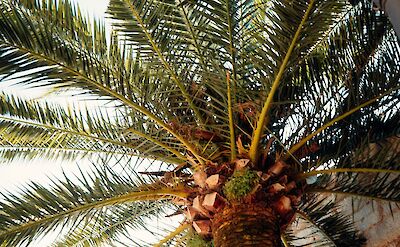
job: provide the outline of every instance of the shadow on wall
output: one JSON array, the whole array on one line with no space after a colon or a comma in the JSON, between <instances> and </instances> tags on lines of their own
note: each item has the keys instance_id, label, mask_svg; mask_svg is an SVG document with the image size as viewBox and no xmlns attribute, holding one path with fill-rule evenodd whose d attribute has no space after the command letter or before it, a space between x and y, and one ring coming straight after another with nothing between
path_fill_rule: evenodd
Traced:
<instances>
[{"instance_id":1,"label":"shadow on wall","mask_svg":"<svg viewBox=\"0 0 400 247\"><path fill-rule=\"evenodd\" d=\"M367 240L366 247L400 247L400 208L393 204L390 208L388 203L383 202L369 201L369 202L358 200L353 200L354 212L354 221L358 230L363 233ZM351 198L338 198L336 200L341 201L344 210L348 215L352 215L352 202Z\"/></svg>"}]
</instances>

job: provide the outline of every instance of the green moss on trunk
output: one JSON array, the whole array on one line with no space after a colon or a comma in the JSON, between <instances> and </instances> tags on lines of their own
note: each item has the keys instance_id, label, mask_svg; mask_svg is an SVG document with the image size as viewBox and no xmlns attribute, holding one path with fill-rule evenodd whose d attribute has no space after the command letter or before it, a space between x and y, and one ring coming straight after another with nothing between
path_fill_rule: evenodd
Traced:
<instances>
[{"instance_id":1,"label":"green moss on trunk","mask_svg":"<svg viewBox=\"0 0 400 247\"><path fill-rule=\"evenodd\" d=\"M260 178L259 177L255 171L248 169L244 169L242 170L238 170L234 172L234 173L227 183L223 186L223 191L225 195L228 200L239 200L239 199L244 197L249 194L258 183Z\"/></svg>"}]
</instances>

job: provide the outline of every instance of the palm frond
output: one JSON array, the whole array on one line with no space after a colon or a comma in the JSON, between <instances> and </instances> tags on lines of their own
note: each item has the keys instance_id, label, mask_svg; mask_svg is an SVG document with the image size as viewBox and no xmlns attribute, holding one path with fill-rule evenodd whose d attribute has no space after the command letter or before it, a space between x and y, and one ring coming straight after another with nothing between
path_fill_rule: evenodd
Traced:
<instances>
[{"instance_id":1,"label":"palm frond","mask_svg":"<svg viewBox=\"0 0 400 247\"><path fill-rule=\"evenodd\" d=\"M125 122L121 122L117 116L111 116L112 112L106 112L99 109L89 109L82 106L78 107L63 107L53 104L1 94L0 97L0 135L2 139L0 143L2 157L7 160L12 160L20 157L33 158L39 155L50 158L57 154L61 157L77 158L97 153L105 155L127 155L138 156L145 153L154 157L165 158L173 160L173 156L169 155L167 150L160 146L156 146L152 143L137 140L133 142L123 135L128 127ZM147 135L143 134L141 135L147 138ZM177 157L182 159L185 157L179 156Z\"/></svg>"},{"instance_id":2,"label":"palm frond","mask_svg":"<svg viewBox=\"0 0 400 247\"><path fill-rule=\"evenodd\" d=\"M168 107L164 107L165 112L159 111L153 114L151 109L138 97L144 92L135 88L135 83L141 86L140 80L146 80L140 69L134 65L135 60L132 55L127 56L121 52L118 45L105 54L95 54L99 51L108 51L107 47L98 50L93 43L83 44L85 40L76 39L75 35L68 35L73 30L67 30L62 27L55 26L52 19L59 15L64 16L66 10L69 14L75 13L76 18L71 17L72 27L77 28L86 24L85 22L78 25L73 23L81 21L79 12L72 12L72 5L67 3L58 8L51 4L46 9L46 5L41 5L38 11L23 9L18 3L13 2L1 4L1 43L0 47L1 59L4 64L1 69L4 80L15 74L20 78L19 83L41 86L52 85L53 88L80 88L92 93L121 102L126 106L138 113L136 117L141 117L143 121L154 122L170 134L174 136L184 145L201 161L200 155L196 151L193 145L171 128L163 113L168 112ZM124 80L126 73L132 80ZM102 41L97 46L104 45ZM114 70L119 67L122 71ZM24 70L23 74L17 73ZM85 29L91 30L90 26ZM129 58L126 62L124 57ZM102 26L98 24L94 26Z\"/></svg>"},{"instance_id":3,"label":"palm frond","mask_svg":"<svg viewBox=\"0 0 400 247\"><path fill-rule=\"evenodd\" d=\"M262 88L267 91L275 77L289 48L290 44L308 6L308 1L299 1L295 2L289 1L255 1L255 10L253 15L249 17L251 20L248 26L249 39L245 40L249 63L254 65L246 69L252 69L261 77L257 80L262 84ZM285 75L291 73L292 67L299 63L305 54L321 37L328 27L334 24L340 15L346 8L346 1L338 1L334 3L327 1L315 1L309 17L300 36L298 44L291 57ZM285 82L277 93L278 97L287 84L290 80L284 80ZM318 28L313 24L318 23ZM314 32L308 32L310 28ZM263 98L267 97L264 93Z\"/></svg>"},{"instance_id":4,"label":"palm frond","mask_svg":"<svg viewBox=\"0 0 400 247\"><path fill-rule=\"evenodd\" d=\"M369 118L365 118L365 122L356 123L354 127L346 130L340 127L344 134L321 146L321 149L315 154L326 153L320 164L322 167L328 167L333 163L328 160L333 160L336 168L365 168L388 169L398 169L398 164L396 164L395 159L399 145L397 140L400 132L399 128L393 126L399 126L399 117L395 115L391 115L389 111L395 111L396 105L394 108L390 107L382 111L380 116L373 115ZM389 97L387 102L394 100L395 102L395 97ZM363 127L359 127L355 127L360 123Z\"/></svg>"},{"instance_id":5,"label":"palm frond","mask_svg":"<svg viewBox=\"0 0 400 247\"><path fill-rule=\"evenodd\" d=\"M391 125L398 122L398 117L394 117L387 122L389 128L385 128L379 120L377 125L372 124L369 129L359 131L369 131L364 135L353 142L343 146L335 151L336 157L332 156L325 157L330 162L324 162L319 164L318 169L311 167L310 174L314 173L318 178L317 182L308 189L317 193L330 193L338 195L350 196L355 199L374 200L388 202L398 204L400 198L398 194L399 184L398 185L399 169L399 155L400 139L398 136L398 129L391 126L398 126L398 124Z\"/></svg>"},{"instance_id":6,"label":"palm frond","mask_svg":"<svg viewBox=\"0 0 400 247\"><path fill-rule=\"evenodd\" d=\"M214 56L218 49L206 36L205 26L209 26L209 17L201 15L206 10L201 6L194 6L186 1L123 1L111 1L109 11L114 19L115 30L120 34L121 38L133 46L144 67L150 70L164 90L160 94L156 101L161 101L163 107L170 110L170 121L186 126L197 126L196 119L203 119L202 129L206 129L229 141L228 115L225 110L227 106L226 82L225 78L226 70L221 62Z\"/></svg>"},{"instance_id":7,"label":"palm frond","mask_svg":"<svg viewBox=\"0 0 400 247\"><path fill-rule=\"evenodd\" d=\"M277 74L276 75L268 93L265 103L264 103L254 131L249 153L250 158L253 162L257 162L258 150L259 143L262 137L265 123L267 116L269 113L270 109L275 93L278 88L285 70L296 44L304 25L308 19L314 4L314 0L311 0L306 9L299 25L297 28L292 40L291 39L290 45L282 61Z\"/></svg>"},{"instance_id":8,"label":"palm frond","mask_svg":"<svg viewBox=\"0 0 400 247\"><path fill-rule=\"evenodd\" d=\"M76 182L66 176L64 179L53 182L50 189L48 189L36 183L32 183L23 189L21 195L9 194L2 194L3 199L0 205L0 240L9 245L15 245L23 243L28 243L35 239L39 236L55 229L60 226L64 228L72 228L83 219L101 220L101 216L108 210L112 211L113 205L131 205L131 207L139 207L144 206L139 201L158 200L167 199L173 197L185 197L186 193L182 189L171 187L167 187L162 183L154 183L150 185L136 176L131 175L130 177L120 175L108 168L98 169L90 175L83 175L75 178ZM147 204L148 207L152 207L152 204Z\"/></svg>"},{"instance_id":9,"label":"palm frond","mask_svg":"<svg viewBox=\"0 0 400 247\"><path fill-rule=\"evenodd\" d=\"M132 230L144 229L160 240L159 245L185 246L191 243L192 231L186 229L191 220L172 231L168 227L154 230L152 222L170 210L169 201L176 197L186 197L185 205L173 208L179 213L198 202L204 204L211 185L200 186L195 176L218 177L216 192L230 178L236 158L253 160L247 166L262 177L253 196L244 199L253 202L263 197L280 217L279 225L284 229L290 216L297 210L297 219L282 237L284 246L361 246L364 240L334 201L336 195L387 202L389 207L400 202L399 158L400 148L400 90L399 41L382 12L371 11L368 0L360 1L354 8L345 0L332 1L326 0L111 0L108 9L113 26L108 38L103 23L84 17L77 6L68 0L0 0L0 81L71 95L78 99L98 99L100 107L68 107L0 94L0 159L8 161L19 158L95 158L96 170L74 177L66 176L47 187L33 183L24 186L19 193L1 193L0 208L0 242L5 246L25 245L50 232L61 230L61 237L55 246L113 245L129 238L134 245L145 246L150 244L131 236ZM210 217L211 223L219 217L214 211L210 216L196 215L194 221ZM275 208L284 202L285 215ZM277 166L284 167L282 173L271 172ZM270 192L281 186L283 192Z\"/></svg>"},{"instance_id":10,"label":"palm frond","mask_svg":"<svg viewBox=\"0 0 400 247\"><path fill-rule=\"evenodd\" d=\"M302 75L298 80L308 81L306 78L314 78L311 84L306 83L308 93L297 106L285 109L293 112L282 119L282 124L290 122L286 127L293 126L291 135L284 135L282 131L278 136L282 138L284 143L293 147L297 143L303 141L324 124L339 116L346 117L339 122L326 128L319 135L312 138L307 144L317 144L320 150L309 155L307 163L313 163L318 155L324 153L324 159L314 163L319 165L332 159L345 155L355 148L355 143L361 143L366 134L371 137L381 134L383 139L392 133L382 134L383 130L374 130L375 126L380 124L384 125L397 122L396 111L399 107L398 66L387 66L398 59L397 53L400 49L395 35L392 30L386 30L387 19L379 13L371 12L370 8L364 3L346 13L347 18L342 18L331 33L332 37L320 43L321 47L314 51L315 55L308 56L311 62L302 69ZM379 98L378 102L346 116L351 110L374 98ZM279 123L271 127L272 131L276 130L282 127ZM346 42L346 40L352 40L357 37L355 42ZM330 138L333 134L336 138Z\"/></svg>"},{"instance_id":11,"label":"palm frond","mask_svg":"<svg viewBox=\"0 0 400 247\"><path fill-rule=\"evenodd\" d=\"M385 173L369 173L371 174L349 173L347 174L341 173L330 175L322 175L317 183L307 189L307 193L321 193L337 195L342 195L358 199L387 202L390 207L390 203L398 204L400 200L400 195L399 190L400 186L399 177L397 174Z\"/></svg>"},{"instance_id":12,"label":"palm frond","mask_svg":"<svg viewBox=\"0 0 400 247\"><path fill-rule=\"evenodd\" d=\"M131 235L134 230L146 228L148 221L153 220L159 216L166 215L167 204L163 201L149 202L136 203L132 205L114 206L110 209L105 211L90 219L84 220L77 226L69 232L64 235L64 239L60 240L53 244L53 246L69 246L73 247L86 246L104 246L104 244L112 245L117 242L117 240L126 235ZM137 238L136 243L134 239L133 245L134 244L143 246L143 243Z\"/></svg>"},{"instance_id":13,"label":"palm frond","mask_svg":"<svg viewBox=\"0 0 400 247\"><path fill-rule=\"evenodd\" d=\"M158 60L161 65L167 72L180 91L190 108L194 113L199 123L204 124L203 118L198 109L193 103L193 101L187 90L183 81L177 72L177 68L172 67L181 62L175 61L171 64L171 56L166 57L164 50L169 49L168 44L172 37L182 36L181 30L179 26L179 20L175 20L173 12L176 11L171 4L161 2L139 1L133 2L129 0L114 0L110 2L109 11L115 18L123 23L113 24L122 28L116 31L124 31L127 40L131 42L140 49L140 54L150 55L148 59L152 60ZM173 54L170 49L168 54ZM180 58L187 58L187 56L182 56ZM175 41L171 44L176 44ZM181 49L186 49L182 47Z\"/></svg>"},{"instance_id":14,"label":"palm frond","mask_svg":"<svg viewBox=\"0 0 400 247\"><path fill-rule=\"evenodd\" d=\"M158 243L154 244L154 247L159 247L163 246L168 243L170 243L175 239L181 237L189 227L189 224L187 223L182 223L181 225L176 228L176 229L166 236L161 240Z\"/></svg>"},{"instance_id":15,"label":"palm frond","mask_svg":"<svg viewBox=\"0 0 400 247\"><path fill-rule=\"evenodd\" d=\"M341 213L340 208L332 199L321 197L312 196L300 205L297 214L297 220L290 225L289 228L285 234L285 238L289 245L290 246L341 246L346 247L355 246L363 246L365 242L365 238L358 233L348 216Z\"/></svg>"},{"instance_id":16,"label":"palm frond","mask_svg":"<svg viewBox=\"0 0 400 247\"><path fill-rule=\"evenodd\" d=\"M369 100L355 107L336 117L331 120L303 138L303 139L294 145L289 149L289 153L292 154L299 150L302 147L311 139L330 127L340 121L345 119L355 113L362 109L371 105L382 98L386 96L390 97L392 93L398 91L400 88L398 85L397 87L391 88L389 90L382 93L376 97ZM380 107L382 108L382 104Z\"/></svg>"},{"instance_id":17,"label":"palm frond","mask_svg":"<svg viewBox=\"0 0 400 247\"><path fill-rule=\"evenodd\" d=\"M372 172L371 174L379 172L384 173L397 173L399 168L398 161L398 156L400 144L399 141L399 128L393 127L398 125L399 121L399 117L395 115L392 118L389 114L388 118L381 119L377 117L373 117L365 120L368 126L358 129L355 128L350 131L358 131L352 133L353 137L349 139L347 143L344 141L349 137L345 135L343 139L333 138L331 142L325 143L321 145L321 149L312 154L314 159L322 153L326 154L315 165L311 165L306 168L305 174L310 173L314 173L319 174L319 170L326 171L332 170L353 172L358 173Z\"/></svg>"}]
</instances>

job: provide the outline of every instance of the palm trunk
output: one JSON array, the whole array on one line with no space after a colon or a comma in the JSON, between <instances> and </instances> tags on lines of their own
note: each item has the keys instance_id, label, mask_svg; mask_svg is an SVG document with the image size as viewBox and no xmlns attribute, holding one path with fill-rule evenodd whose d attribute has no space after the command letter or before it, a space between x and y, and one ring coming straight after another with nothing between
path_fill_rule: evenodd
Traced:
<instances>
[{"instance_id":1,"label":"palm trunk","mask_svg":"<svg viewBox=\"0 0 400 247\"><path fill-rule=\"evenodd\" d=\"M398 37L400 38L400 0L373 0L373 1L377 7L383 10L384 10L389 19L392 24L395 31Z\"/></svg>"},{"instance_id":2,"label":"palm trunk","mask_svg":"<svg viewBox=\"0 0 400 247\"><path fill-rule=\"evenodd\" d=\"M277 217L273 210L263 203L253 204L246 204L242 203L226 207L223 211L215 215L212 227L214 243L215 247L231 247L236 246L253 247L257 246L270 247L275 247L280 246L280 231Z\"/></svg>"}]
</instances>

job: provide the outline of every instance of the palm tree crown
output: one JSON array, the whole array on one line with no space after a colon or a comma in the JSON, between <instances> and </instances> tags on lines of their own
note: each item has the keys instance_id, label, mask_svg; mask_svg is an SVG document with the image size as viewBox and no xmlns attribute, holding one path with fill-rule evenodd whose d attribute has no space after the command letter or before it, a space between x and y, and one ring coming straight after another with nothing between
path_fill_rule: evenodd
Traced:
<instances>
[{"instance_id":1,"label":"palm tree crown","mask_svg":"<svg viewBox=\"0 0 400 247\"><path fill-rule=\"evenodd\" d=\"M360 1L354 7L346 0L239 0L110 0L108 11L113 27L109 35L100 21L88 21L74 4L60 0L2 0L0 4L0 80L46 89L50 93L67 94L81 100L96 100L98 107L74 107L2 93L0 97L0 155L4 162L18 159L33 160L37 158L76 160L89 157L94 166L92 172L56 179L48 186L32 183L25 186L19 194L3 193L0 203L0 246L28 245L41 236L60 229L66 234L53 245L60 246L93 246L118 243L127 236L138 246L289 246L362 246L366 241L335 201L336 195L361 200L379 201L391 206L400 202L399 162L400 50L398 39L386 16L381 11L372 11L369 1ZM185 216L183 222L164 237L150 243L140 242L128 229L145 228L150 219L163 218L171 213Z\"/></svg>"}]
</instances>

